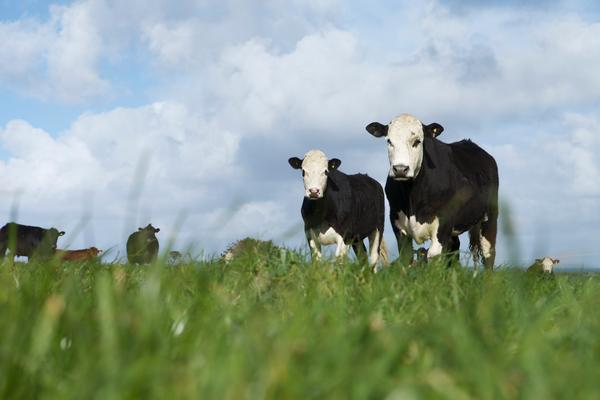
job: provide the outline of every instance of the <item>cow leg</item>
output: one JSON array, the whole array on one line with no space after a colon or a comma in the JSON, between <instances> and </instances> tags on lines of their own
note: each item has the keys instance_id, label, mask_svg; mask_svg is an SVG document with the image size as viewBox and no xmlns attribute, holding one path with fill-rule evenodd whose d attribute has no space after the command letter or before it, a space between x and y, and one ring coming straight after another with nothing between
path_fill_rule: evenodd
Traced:
<instances>
[{"instance_id":1,"label":"cow leg","mask_svg":"<svg viewBox=\"0 0 600 400\"><path fill-rule=\"evenodd\" d=\"M479 263L481 256L481 224L475 224L469 231L469 238L470 242L469 247L472 257L474 264L475 269Z\"/></svg>"},{"instance_id":2,"label":"cow leg","mask_svg":"<svg viewBox=\"0 0 600 400\"><path fill-rule=\"evenodd\" d=\"M460 259L460 240L458 236L451 236L449 239L448 246L449 260L449 264L454 262L458 263Z\"/></svg>"},{"instance_id":3,"label":"cow leg","mask_svg":"<svg viewBox=\"0 0 600 400\"><path fill-rule=\"evenodd\" d=\"M413 257L412 238L409 236L402 233L399 228L396 227L392 219L392 226L395 237L396 237L399 254L398 259L402 265L409 265L412 263Z\"/></svg>"},{"instance_id":4,"label":"cow leg","mask_svg":"<svg viewBox=\"0 0 600 400\"><path fill-rule=\"evenodd\" d=\"M305 232L311 253L311 257L313 261L316 260L320 260L321 258L321 246L314 234L312 234L312 232L307 230Z\"/></svg>"},{"instance_id":5,"label":"cow leg","mask_svg":"<svg viewBox=\"0 0 600 400\"><path fill-rule=\"evenodd\" d=\"M336 243L337 245L335 253L336 258L344 258L346 255L349 248L349 245L346 244L341 236L340 235L337 239Z\"/></svg>"},{"instance_id":6,"label":"cow leg","mask_svg":"<svg viewBox=\"0 0 600 400\"><path fill-rule=\"evenodd\" d=\"M378 270L376 267L379 257L382 236L379 229L375 229L369 236L369 263L370 267L374 268L374 272L377 272Z\"/></svg>"},{"instance_id":7,"label":"cow leg","mask_svg":"<svg viewBox=\"0 0 600 400\"><path fill-rule=\"evenodd\" d=\"M484 267L491 270L493 269L495 260L495 250L497 231L497 213L496 215L488 217L488 220L481 223L481 231L480 244L481 252L483 257Z\"/></svg>"},{"instance_id":8,"label":"cow leg","mask_svg":"<svg viewBox=\"0 0 600 400\"><path fill-rule=\"evenodd\" d=\"M364 243L363 240L357 240L352 243L352 247L355 255L356 255L357 259L361 261L361 262L365 259L366 255L366 248Z\"/></svg>"},{"instance_id":9,"label":"cow leg","mask_svg":"<svg viewBox=\"0 0 600 400\"><path fill-rule=\"evenodd\" d=\"M441 255L443 250L443 246L437 236L438 235L433 235L431 240L431 244L427 252L427 259L429 260L433 258L434 257Z\"/></svg>"},{"instance_id":10,"label":"cow leg","mask_svg":"<svg viewBox=\"0 0 600 400\"><path fill-rule=\"evenodd\" d=\"M451 235L451 227L445 226L438 226L438 228L433 231L431 235L431 244L427 252L427 259L429 260L434 257L441 255L444 249L448 249L450 245Z\"/></svg>"}]
</instances>

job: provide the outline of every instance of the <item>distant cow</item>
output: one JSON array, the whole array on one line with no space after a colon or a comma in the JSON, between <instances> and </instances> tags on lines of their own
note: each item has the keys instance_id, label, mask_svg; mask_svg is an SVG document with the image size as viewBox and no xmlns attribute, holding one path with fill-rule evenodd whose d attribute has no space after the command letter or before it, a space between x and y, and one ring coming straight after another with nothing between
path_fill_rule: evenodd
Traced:
<instances>
[{"instance_id":1,"label":"distant cow","mask_svg":"<svg viewBox=\"0 0 600 400\"><path fill-rule=\"evenodd\" d=\"M57 250L56 253L57 258L63 261L87 261L96 259L102 251L95 247L89 247L91 248L76 250Z\"/></svg>"},{"instance_id":2,"label":"distant cow","mask_svg":"<svg viewBox=\"0 0 600 400\"><path fill-rule=\"evenodd\" d=\"M57 244L58 237L64 235L65 231L59 231L54 228L46 229L38 227L23 225L11 222L3 226L0 230L0 258L4 258L7 249L11 250L11 257L20 256L25 256L29 259L36 256L42 258L49 258L55 253Z\"/></svg>"},{"instance_id":3,"label":"distant cow","mask_svg":"<svg viewBox=\"0 0 600 400\"><path fill-rule=\"evenodd\" d=\"M301 159L294 157L287 160L293 169L301 169L305 188L305 194L301 210L305 228L305 232L313 257L321 258L321 245L337 244L336 257L345 256L351 244L357 256L362 256L366 251L363 240L369 237L369 264L374 267L380 256L387 262L387 254L383 238L385 201L382 187L377 181L364 174L348 175L338 170L341 161L336 158L329 160L321 150L311 150Z\"/></svg>"},{"instance_id":4,"label":"distant cow","mask_svg":"<svg viewBox=\"0 0 600 400\"><path fill-rule=\"evenodd\" d=\"M528 272L541 273L553 274L554 265L557 265L561 260L545 257L540 259L536 259L534 263L527 269Z\"/></svg>"},{"instance_id":5,"label":"distant cow","mask_svg":"<svg viewBox=\"0 0 600 400\"><path fill-rule=\"evenodd\" d=\"M390 207L390 219L398 244L401 261L409 264L412 258L412 240L420 244L427 240L432 240L427 255L429 259L445 251L457 253L460 245L458 235L469 230L471 251L476 264L482 256L487 269L494 266L498 211L498 192L499 182L497 165L494 158L469 139L447 144L436 139L444 128L436 122L426 126L413 116L404 114L394 118L387 126L374 121L365 128L373 137L386 137L390 167L385 189Z\"/></svg>"},{"instance_id":6,"label":"distant cow","mask_svg":"<svg viewBox=\"0 0 600 400\"><path fill-rule=\"evenodd\" d=\"M153 262L157 257L159 249L159 243L155 234L161 230L158 228L154 228L150 223L144 228L139 228L137 232L132 233L129 237L126 244L128 260L130 264L141 264Z\"/></svg>"}]
</instances>

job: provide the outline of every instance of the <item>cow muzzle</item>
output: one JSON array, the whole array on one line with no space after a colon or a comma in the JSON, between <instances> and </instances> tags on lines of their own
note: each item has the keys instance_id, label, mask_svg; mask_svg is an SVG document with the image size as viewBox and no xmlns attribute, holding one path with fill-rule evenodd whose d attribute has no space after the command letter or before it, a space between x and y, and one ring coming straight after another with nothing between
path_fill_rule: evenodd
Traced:
<instances>
[{"instance_id":1,"label":"cow muzzle","mask_svg":"<svg viewBox=\"0 0 600 400\"><path fill-rule=\"evenodd\" d=\"M318 188L311 188L309 189L308 190L308 195L307 197L311 199L318 199L322 197L321 190Z\"/></svg>"},{"instance_id":2,"label":"cow muzzle","mask_svg":"<svg viewBox=\"0 0 600 400\"><path fill-rule=\"evenodd\" d=\"M394 180L403 181L404 181L409 179L413 177L409 175L410 171L410 167L408 165L402 164L394 164L390 170L390 175Z\"/></svg>"}]
</instances>

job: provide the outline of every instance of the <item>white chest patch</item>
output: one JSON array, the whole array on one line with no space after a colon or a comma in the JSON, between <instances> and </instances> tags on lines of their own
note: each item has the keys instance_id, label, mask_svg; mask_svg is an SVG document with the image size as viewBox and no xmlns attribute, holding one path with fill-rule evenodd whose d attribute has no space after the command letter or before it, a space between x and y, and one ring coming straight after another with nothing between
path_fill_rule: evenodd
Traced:
<instances>
[{"instance_id":1,"label":"white chest patch","mask_svg":"<svg viewBox=\"0 0 600 400\"><path fill-rule=\"evenodd\" d=\"M401 230L403 234L411 236L416 243L420 244L435 237L437 239L436 235L439 227L439 220L437 217L430 223L420 223L416 220L416 216L407 217L403 212L399 212L395 223L397 228Z\"/></svg>"},{"instance_id":2,"label":"white chest patch","mask_svg":"<svg viewBox=\"0 0 600 400\"><path fill-rule=\"evenodd\" d=\"M327 245L336 244L343 241L342 236L337 233L333 228L325 225L321 225L320 227L308 230L310 235L312 239L316 241L322 245Z\"/></svg>"}]
</instances>

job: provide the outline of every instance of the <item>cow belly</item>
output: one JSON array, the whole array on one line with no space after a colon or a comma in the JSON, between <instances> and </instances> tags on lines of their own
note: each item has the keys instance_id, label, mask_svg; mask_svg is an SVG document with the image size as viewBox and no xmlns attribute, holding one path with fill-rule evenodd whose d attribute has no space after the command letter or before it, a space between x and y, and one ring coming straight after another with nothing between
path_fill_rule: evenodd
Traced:
<instances>
[{"instance_id":1,"label":"cow belly","mask_svg":"<svg viewBox=\"0 0 600 400\"><path fill-rule=\"evenodd\" d=\"M395 222L396 227L404 234L412 237L415 242L419 244L431 239L435 234L436 236L439 226L439 220L437 217L430 223L419 223L414 215L407 217L403 212L399 212Z\"/></svg>"},{"instance_id":2,"label":"cow belly","mask_svg":"<svg viewBox=\"0 0 600 400\"><path fill-rule=\"evenodd\" d=\"M326 245L337 244L342 237L341 235L336 232L334 228L326 225L321 225L320 227L316 228L309 229L309 233L311 238L316 241L322 245Z\"/></svg>"}]
</instances>

